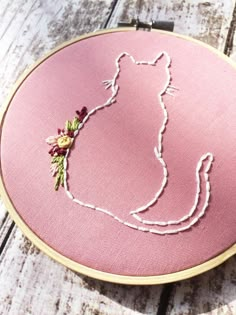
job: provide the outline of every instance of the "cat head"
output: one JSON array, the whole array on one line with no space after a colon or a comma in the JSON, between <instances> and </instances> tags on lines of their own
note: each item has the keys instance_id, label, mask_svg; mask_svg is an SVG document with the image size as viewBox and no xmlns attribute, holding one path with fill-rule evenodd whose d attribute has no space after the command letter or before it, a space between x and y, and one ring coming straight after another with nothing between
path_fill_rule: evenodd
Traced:
<instances>
[{"instance_id":1,"label":"cat head","mask_svg":"<svg viewBox=\"0 0 236 315\"><path fill-rule=\"evenodd\" d=\"M126 85L126 87L134 91L131 92L140 90L140 88L145 90L149 89L151 91L158 91L164 93L168 87L171 80L170 69L169 69L171 61L169 56L166 52L162 52L156 55L157 56L153 59L145 61L141 60L136 60L130 53L124 52L117 57L115 62L116 70L112 79L103 81L106 89L111 89L116 95L118 88L122 85Z\"/></svg>"}]
</instances>

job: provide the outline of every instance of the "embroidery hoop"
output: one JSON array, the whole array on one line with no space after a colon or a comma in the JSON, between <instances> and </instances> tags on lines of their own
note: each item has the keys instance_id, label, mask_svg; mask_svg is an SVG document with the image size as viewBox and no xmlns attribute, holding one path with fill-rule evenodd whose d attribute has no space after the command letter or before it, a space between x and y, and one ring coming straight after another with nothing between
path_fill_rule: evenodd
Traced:
<instances>
[{"instance_id":1,"label":"embroidery hoop","mask_svg":"<svg viewBox=\"0 0 236 315\"><path fill-rule=\"evenodd\" d=\"M200 274L217 266L236 253L236 243L219 255L209 260L204 263L185 270L163 275L153 276L124 276L103 272L84 266L60 254L41 240L22 219L15 208L8 194L4 184L4 180L1 175L0 184L0 192L3 200L11 216L21 230L33 243L37 247L49 256L64 265L77 272L90 276L94 278L111 282L126 284L144 285L151 284L158 284L171 282L181 280ZM13 88L13 92L8 97L4 106L3 107L1 115L1 124L3 124L5 115L13 97L21 85L33 71L39 65L58 51L74 43L90 37L101 35L107 33L130 31L134 30L130 28L118 28L120 29L103 30L96 33L88 34L67 42L61 45L52 51L39 61L25 74L18 80ZM163 31L154 30L151 32L157 32L185 39L196 43L207 48L236 68L235 64L227 57L215 49L201 42L183 35L173 34Z\"/></svg>"}]
</instances>

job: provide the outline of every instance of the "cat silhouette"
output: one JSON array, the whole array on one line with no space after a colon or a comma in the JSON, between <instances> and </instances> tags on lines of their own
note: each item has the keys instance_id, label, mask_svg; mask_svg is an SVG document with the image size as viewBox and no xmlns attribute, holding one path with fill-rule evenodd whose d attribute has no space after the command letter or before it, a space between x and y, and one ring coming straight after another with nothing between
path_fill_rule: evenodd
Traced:
<instances>
[{"instance_id":1,"label":"cat silhouette","mask_svg":"<svg viewBox=\"0 0 236 315\"><path fill-rule=\"evenodd\" d=\"M68 149L64 166L64 188L68 197L81 206L105 214L124 225L137 230L157 234L173 234L190 229L204 214L209 204L211 191L209 173L213 160L213 154L209 152L203 154L199 159L193 174L196 186L191 207L187 209L184 215L177 219L159 220L143 219L141 214L148 212L151 207L158 203L159 199L164 197L168 184L169 177L168 166L165 160L164 143L165 133L168 127L169 114L163 99L164 94L173 95L176 88L171 85L171 75L170 71L171 59L167 52L163 51L156 55L155 59L148 61L138 61L129 53L123 52L116 58L114 76L109 80L103 81L104 86L111 93L106 101L90 110L75 133L75 144L77 145L77 137L83 136L83 130L89 131L89 125L93 120L103 125L109 121L110 130L104 134L100 134L101 144L104 138L109 142L112 150L108 150L105 156L97 151L96 156L88 158L88 172L93 172L93 168L98 166L89 161L96 159L102 163L102 177L109 178L109 172L115 172L115 168L133 168L130 156L135 156L135 167L143 161L138 161L141 148L137 151L136 142L145 143L146 139L145 128L153 128L153 135L149 142L154 145L141 154L144 158L150 160L151 167L144 168L145 177L149 174L152 178L151 184L143 185L142 190L147 193L140 194L134 191L139 189L137 182L142 174L136 171L130 173L134 174L134 178L128 179L124 176L115 180L104 182L101 187L85 181L84 187L91 187L91 195L95 196L89 200L85 200L79 195L73 194L73 187L70 187L69 178L74 175L70 173L67 164L71 153ZM144 104L148 111L149 105L156 109L156 115L151 115L148 119L142 119L142 115L137 114L142 104L146 102L146 94L151 102ZM150 82L145 79L141 86L137 78L136 72L142 69L143 77L147 77L145 71L156 71L157 79ZM132 97L134 93L139 95L139 105L133 104ZM103 205L99 204L96 200L96 195L102 195L104 200ZM111 208L110 203L114 204L114 198L117 202L119 210ZM93 135L94 141L98 141L99 127L95 132L97 139ZM116 107L117 113L109 112L109 108ZM157 180L151 172L161 174ZM129 204L129 199L136 205L132 208ZM118 133L115 126L119 123L120 129ZM113 166L106 167L110 160ZM132 144L132 134L136 137ZM78 150L85 150L82 148L78 145ZM127 216L118 214L124 212ZM204 197L200 203L200 196ZM137 131L138 126L140 126L140 131ZM114 146L118 143L118 149ZM124 180L125 185L121 186ZM128 99L130 104L126 103ZM119 115L121 111L123 116ZM126 200L126 204L122 200ZM132 220L126 219L130 217Z\"/></svg>"}]
</instances>

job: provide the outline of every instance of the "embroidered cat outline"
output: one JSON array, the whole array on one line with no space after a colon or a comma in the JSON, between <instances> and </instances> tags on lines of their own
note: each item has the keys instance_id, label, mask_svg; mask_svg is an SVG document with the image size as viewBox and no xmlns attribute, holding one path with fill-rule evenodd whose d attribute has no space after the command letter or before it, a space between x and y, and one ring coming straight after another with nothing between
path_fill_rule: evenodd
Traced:
<instances>
[{"instance_id":1,"label":"embroidered cat outline","mask_svg":"<svg viewBox=\"0 0 236 315\"><path fill-rule=\"evenodd\" d=\"M136 61L133 56L126 52L122 52L115 60L116 71L112 79L103 81L106 89L111 89L112 95L105 103L96 107L87 113L84 107L80 113L82 118L80 122L75 118L72 123L69 122L67 126L67 132L60 132L60 135L56 137L50 137L46 139L47 143L56 147L55 143L59 144L59 149L56 154L53 158L58 160L60 164L53 165L52 168L53 175L59 174L66 193L69 198L76 203L84 207L101 212L113 218L123 224L129 227L140 231L163 235L166 234L173 234L187 230L197 223L204 214L209 204L211 190L209 173L213 160L213 154L208 152L201 156L197 164L195 173L196 181L196 192L193 204L189 211L182 217L177 220L159 221L143 220L139 214L146 210L158 201L168 183L168 169L163 156L163 137L168 121L168 113L163 100L163 95L168 94L173 95L172 92L176 87L170 85L171 79L170 69L171 59L167 52L163 51L158 54L154 60L148 61ZM137 225L124 221L110 211L88 203L84 202L73 196L68 187L67 180L68 175L67 168L67 161L70 152L70 148L80 131L84 126L91 115L107 106L109 106L116 102L116 97L118 93L119 87L117 83L117 79L121 70L120 64L121 58L128 57L135 65L143 65L152 66L156 64L164 55L167 60L165 67L167 78L166 82L162 90L158 94L158 98L157 103L160 104L163 114L163 121L158 133L158 144L154 148L154 153L163 170L163 177L161 186L149 202L137 208L130 211L130 215L145 226ZM196 211L198 206L201 192L201 178L200 173L203 174L205 189L205 200L203 205L197 216L192 219L192 217ZM190 220L189 224L173 229L165 229L167 230L145 227L148 226L168 226L179 225L188 220ZM57 154L60 150L64 150L62 156ZM52 152L53 148L49 151Z\"/></svg>"}]
</instances>

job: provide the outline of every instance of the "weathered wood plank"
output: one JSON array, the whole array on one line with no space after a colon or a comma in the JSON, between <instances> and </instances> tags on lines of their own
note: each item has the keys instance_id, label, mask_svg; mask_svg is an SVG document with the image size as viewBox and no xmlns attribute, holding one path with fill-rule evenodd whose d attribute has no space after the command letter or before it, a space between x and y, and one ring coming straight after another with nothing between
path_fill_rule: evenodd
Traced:
<instances>
[{"instance_id":1,"label":"weathered wood plank","mask_svg":"<svg viewBox=\"0 0 236 315\"><path fill-rule=\"evenodd\" d=\"M139 287L134 288L109 284L79 276L53 261L35 249L33 245L23 237L19 230L15 228L9 236L12 228L12 222L2 206L1 216L3 224L0 235L0 244L5 245L0 254L0 314L83 314L156 314L161 287L151 287L146 289ZM1 62L0 73L0 79L3 84L0 94L0 104L6 95L10 87L27 66L63 41L95 29L106 23L106 20L111 9L112 1L55 1L19 1L15 3L6 0L1 4L0 47L0 58Z\"/></svg>"},{"instance_id":2,"label":"weathered wood plank","mask_svg":"<svg viewBox=\"0 0 236 315\"><path fill-rule=\"evenodd\" d=\"M112 5L112 0L89 1L83 0L78 1L72 0L60 1L62 0L43 1L37 0L33 1L15 1L1 0L0 47L0 77L1 85L0 104L2 104L4 98L8 92L9 88L16 80L22 72L30 65L60 43L80 35L84 33L93 31L103 25L110 12Z\"/></svg>"},{"instance_id":3,"label":"weathered wood plank","mask_svg":"<svg viewBox=\"0 0 236 315\"><path fill-rule=\"evenodd\" d=\"M235 3L232 1L195 1L194 3L191 1L159 1L158 3L153 1L129 1L119 0L118 4L113 12L113 18L108 26L114 26L118 20L126 20L130 17L139 16L141 20L151 21L151 19L168 20L175 20L175 31L179 33L187 35L203 41L222 51L225 50L226 41ZM236 314L236 291L235 283L236 275L235 258L233 258L222 266L210 272L190 280L172 286L174 288L167 313L170 315L209 314L213 315L224 314ZM236 21L234 16L234 30L235 32Z\"/></svg>"},{"instance_id":4,"label":"weathered wood plank","mask_svg":"<svg viewBox=\"0 0 236 315\"><path fill-rule=\"evenodd\" d=\"M2 222L2 225L0 229L0 255L7 241L8 235L10 233L9 230L11 230L11 226L13 225L13 222L9 215L7 214Z\"/></svg>"},{"instance_id":5,"label":"weathered wood plank","mask_svg":"<svg viewBox=\"0 0 236 315\"><path fill-rule=\"evenodd\" d=\"M18 315L37 314L45 315L62 314L71 315L94 314L113 315L122 314L126 315L135 314L156 314L160 292L160 287L156 286L150 287L142 287L138 286L134 287L111 284L76 275L76 274L61 265L56 263L36 249L21 233L18 229L15 229L15 233L11 234L8 245L3 252L0 258L0 281L1 285L0 292L0 314Z\"/></svg>"},{"instance_id":6,"label":"weathered wood plank","mask_svg":"<svg viewBox=\"0 0 236 315\"><path fill-rule=\"evenodd\" d=\"M64 41L75 37L87 32L91 32L101 27L106 21L112 9L113 0L88 1L84 0L44 0L46 1L37 0L33 1L29 0L20 0L16 1L2 0L0 7L0 78L1 85L0 92L0 106L3 104L4 100L9 93L10 89L23 71L34 63L38 59L45 55L49 51ZM0 225L6 214L4 207L0 207Z\"/></svg>"},{"instance_id":7,"label":"weathered wood plank","mask_svg":"<svg viewBox=\"0 0 236 315\"><path fill-rule=\"evenodd\" d=\"M190 36L205 42L222 51L224 50L225 42L231 19L234 6L234 2L221 0L219 1L203 1L199 0L195 1L187 0L183 1L167 0L156 1L154 0L128 0L130 1L122 0L118 0L117 6L113 12L112 18L108 26L113 27L116 25L119 20L126 20L132 17L139 16L140 20L148 21L155 20L173 20L175 23L175 32Z\"/></svg>"},{"instance_id":8,"label":"weathered wood plank","mask_svg":"<svg viewBox=\"0 0 236 315\"><path fill-rule=\"evenodd\" d=\"M1 234L1 228L5 221L7 217L8 216L6 207L5 206L1 200L0 201L0 236ZM1 241L0 243L1 245Z\"/></svg>"},{"instance_id":9,"label":"weathered wood plank","mask_svg":"<svg viewBox=\"0 0 236 315\"><path fill-rule=\"evenodd\" d=\"M224 51L232 60L236 61L236 43L235 45L236 39L236 5L235 5L229 31L228 33L226 46Z\"/></svg>"},{"instance_id":10,"label":"weathered wood plank","mask_svg":"<svg viewBox=\"0 0 236 315\"><path fill-rule=\"evenodd\" d=\"M207 315L232 315L236 314L236 257L234 256L223 265L202 275L201 275L189 280L183 281L175 285L172 296L170 300L169 306L167 314L172 315L209 314Z\"/></svg>"}]
</instances>

